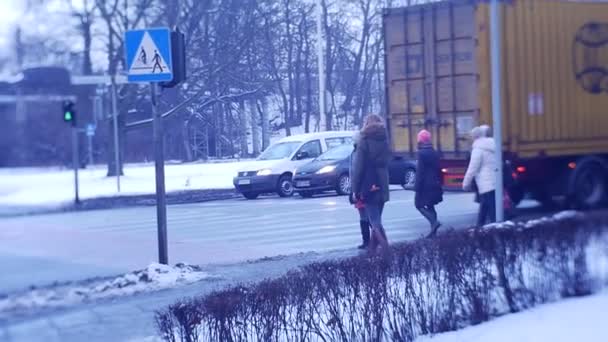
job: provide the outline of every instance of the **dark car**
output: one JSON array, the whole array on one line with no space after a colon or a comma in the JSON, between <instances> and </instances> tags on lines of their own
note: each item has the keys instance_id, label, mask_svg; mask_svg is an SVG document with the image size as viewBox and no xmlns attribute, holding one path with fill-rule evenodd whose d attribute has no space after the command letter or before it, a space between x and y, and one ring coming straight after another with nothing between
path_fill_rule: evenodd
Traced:
<instances>
[{"instance_id":1,"label":"dark car","mask_svg":"<svg viewBox=\"0 0 608 342\"><path fill-rule=\"evenodd\" d=\"M328 191L335 191L340 195L345 195L349 194L351 185L349 176L350 158L353 148L351 145L342 145L328 151L321 155L316 159L297 169L293 178L294 190L302 196L306 198L311 197L315 194ZM416 174L416 162L406 159L397 157L389 162L389 178L390 184L396 185L400 185L405 189L414 189Z\"/></svg>"},{"instance_id":2,"label":"dark car","mask_svg":"<svg viewBox=\"0 0 608 342\"><path fill-rule=\"evenodd\" d=\"M353 145L341 145L326 152L310 162L297 169L293 178L293 183L296 191L303 197L311 197L316 193L328 191L335 191L340 195L347 195L350 191L350 179L349 175L350 157L353 150Z\"/></svg>"}]
</instances>

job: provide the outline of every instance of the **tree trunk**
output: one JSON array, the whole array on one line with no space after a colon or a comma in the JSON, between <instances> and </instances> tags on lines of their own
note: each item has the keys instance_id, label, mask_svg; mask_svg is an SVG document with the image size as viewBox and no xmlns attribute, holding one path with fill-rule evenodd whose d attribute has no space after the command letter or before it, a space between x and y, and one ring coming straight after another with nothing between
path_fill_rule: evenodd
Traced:
<instances>
[{"instance_id":1,"label":"tree trunk","mask_svg":"<svg viewBox=\"0 0 608 342\"><path fill-rule=\"evenodd\" d=\"M190 142L189 129L188 131L189 121L187 120L183 120L182 122L181 129L182 133L181 133L183 148L185 155L186 162L190 162L194 160Z\"/></svg>"},{"instance_id":2,"label":"tree trunk","mask_svg":"<svg viewBox=\"0 0 608 342\"><path fill-rule=\"evenodd\" d=\"M83 60L83 75L90 75L93 73L92 68L91 49L92 43L91 24L90 20L82 23L83 39L84 43Z\"/></svg>"},{"instance_id":3,"label":"tree trunk","mask_svg":"<svg viewBox=\"0 0 608 342\"><path fill-rule=\"evenodd\" d=\"M247 134L248 130L247 109L245 105L245 100L242 99L239 101L238 116L239 119L238 124L240 148L240 155L243 157L249 155L248 140L248 136Z\"/></svg>"},{"instance_id":4,"label":"tree trunk","mask_svg":"<svg viewBox=\"0 0 608 342\"><path fill-rule=\"evenodd\" d=\"M248 102L249 107L251 127L252 131L252 140L253 156L257 157L260 153L260 130L261 122L260 122L256 106L256 100L251 98Z\"/></svg>"},{"instance_id":5,"label":"tree trunk","mask_svg":"<svg viewBox=\"0 0 608 342\"><path fill-rule=\"evenodd\" d=\"M268 114L268 109L267 100L264 96L260 99L261 105L258 103L257 107L261 118L262 136L262 150L265 150L270 144L270 134Z\"/></svg>"}]
</instances>

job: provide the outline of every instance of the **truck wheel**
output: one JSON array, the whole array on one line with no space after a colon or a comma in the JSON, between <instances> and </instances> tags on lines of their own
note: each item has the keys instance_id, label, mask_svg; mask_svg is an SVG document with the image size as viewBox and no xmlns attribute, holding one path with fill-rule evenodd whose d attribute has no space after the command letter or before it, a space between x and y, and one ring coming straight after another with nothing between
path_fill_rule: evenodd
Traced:
<instances>
[{"instance_id":1,"label":"truck wheel","mask_svg":"<svg viewBox=\"0 0 608 342\"><path fill-rule=\"evenodd\" d=\"M254 192L246 192L242 194L246 199L253 200L257 199L259 196L259 194Z\"/></svg>"},{"instance_id":2,"label":"truck wheel","mask_svg":"<svg viewBox=\"0 0 608 342\"><path fill-rule=\"evenodd\" d=\"M608 187L606 174L608 171L601 159L593 158L585 159L579 163L572 175L570 186L570 193L577 207L583 209L591 209L598 208L605 204L608 197Z\"/></svg>"},{"instance_id":3,"label":"truck wheel","mask_svg":"<svg viewBox=\"0 0 608 342\"><path fill-rule=\"evenodd\" d=\"M294 192L294 186L293 188L292 178L290 175L286 174L286 175L281 176L278 182L277 188L277 192L280 197L289 197L293 196Z\"/></svg>"},{"instance_id":4,"label":"truck wheel","mask_svg":"<svg viewBox=\"0 0 608 342\"><path fill-rule=\"evenodd\" d=\"M350 194L351 188L350 179L349 174L344 174L339 177L336 191L337 191L338 195L343 196Z\"/></svg>"},{"instance_id":5,"label":"truck wheel","mask_svg":"<svg viewBox=\"0 0 608 342\"><path fill-rule=\"evenodd\" d=\"M525 195L525 193L524 189L520 186L514 185L516 186L511 186L508 190L508 192L514 207L516 207L523 199Z\"/></svg>"}]
</instances>

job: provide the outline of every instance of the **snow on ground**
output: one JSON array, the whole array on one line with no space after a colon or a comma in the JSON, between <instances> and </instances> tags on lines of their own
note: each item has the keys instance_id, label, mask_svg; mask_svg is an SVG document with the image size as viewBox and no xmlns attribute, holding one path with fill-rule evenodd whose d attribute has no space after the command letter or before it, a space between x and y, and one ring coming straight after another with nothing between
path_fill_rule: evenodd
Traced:
<instances>
[{"instance_id":1,"label":"snow on ground","mask_svg":"<svg viewBox=\"0 0 608 342\"><path fill-rule=\"evenodd\" d=\"M489 229L499 229L520 227L527 228L532 228L542 224L559 221L571 218L574 218L582 214L580 212L572 210L565 210L557 213L551 216L547 216L541 217L537 219L530 220L523 222L519 222L507 221L500 223L493 223L485 225L484 228Z\"/></svg>"},{"instance_id":2,"label":"snow on ground","mask_svg":"<svg viewBox=\"0 0 608 342\"><path fill-rule=\"evenodd\" d=\"M539 306L519 313L507 315L479 325L465 328L457 331L440 334L433 337L425 336L418 338L416 342L510 342L514 341L523 342L570 342L574 341L597 342L603 342L608 341L608 325L606 325L606 314L608 306L608 291L591 296L580 298L568 299L558 302Z\"/></svg>"},{"instance_id":3,"label":"snow on ground","mask_svg":"<svg viewBox=\"0 0 608 342\"><path fill-rule=\"evenodd\" d=\"M5 314L12 312L52 307L62 307L93 300L120 297L132 295L138 293L155 291L189 284L206 279L212 279L211 275L202 271L200 267L183 264L178 264L171 266L153 263L143 270L136 271L113 278L100 279L78 284L71 283L38 289L34 288L18 294L0 295L0 318Z\"/></svg>"},{"instance_id":4,"label":"snow on ground","mask_svg":"<svg viewBox=\"0 0 608 342\"><path fill-rule=\"evenodd\" d=\"M0 169L0 205L56 205L72 202L74 194L74 180L73 171L69 169L49 168L27 168L21 169ZM102 166L87 169L79 171L80 195L82 199L120 195L151 194L155 193L155 173L154 164L139 164L135 165L126 165L124 171L125 175L121 179L121 193L117 192L116 177L106 177L106 168ZM173 164L165 165L166 192L185 190L210 189L228 189L233 187L232 180L239 168L246 166L249 161L224 163L207 163Z\"/></svg>"}]
</instances>

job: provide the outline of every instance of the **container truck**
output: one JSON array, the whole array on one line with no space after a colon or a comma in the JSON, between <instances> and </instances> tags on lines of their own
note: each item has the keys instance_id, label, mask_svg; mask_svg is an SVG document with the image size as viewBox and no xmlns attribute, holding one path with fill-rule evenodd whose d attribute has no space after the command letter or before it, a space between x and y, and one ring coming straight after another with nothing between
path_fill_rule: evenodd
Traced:
<instances>
[{"instance_id":1,"label":"container truck","mask_svg":"<svg viewBox=\"0 0 608 342\"><path fill-rule=\"evenodd\" d=\"M504 161L511 168L509 174L515 181L507 190L516 204L527 194L545 204L554 203L559 198L576 207L593 208L606 204L608 188L608 3L593 1L537 0L500 1L502 125ZM471 143L469 133L473 127L483 124L492 125L491 69L489 1L461 0L445 0L400 8L386 9L383 14L385 70L386 115L393 152L408 158L414 157L416 150L416 133L424 127L433 133L434 144L441 155L445 187L460 188L470 153Z\"/></svg>"}]
</instances>

